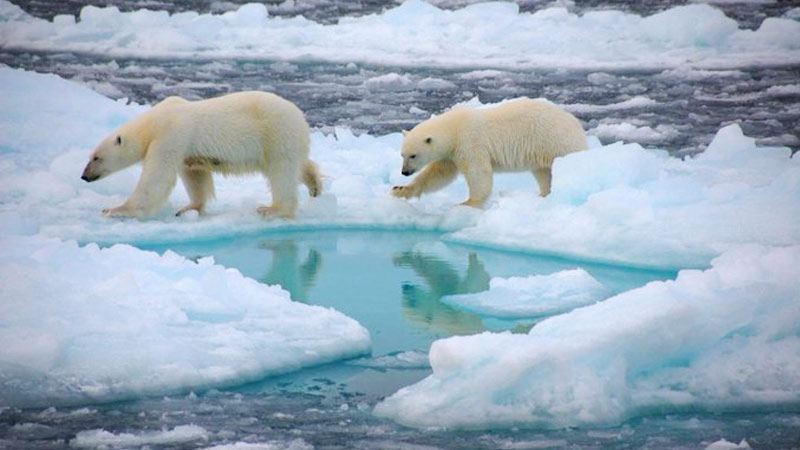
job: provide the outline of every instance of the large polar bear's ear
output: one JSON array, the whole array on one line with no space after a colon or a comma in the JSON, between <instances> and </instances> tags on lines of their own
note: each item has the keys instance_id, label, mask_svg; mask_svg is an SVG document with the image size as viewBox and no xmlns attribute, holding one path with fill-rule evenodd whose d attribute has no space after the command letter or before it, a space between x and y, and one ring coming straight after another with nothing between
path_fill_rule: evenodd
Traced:
<instances>
[{"instance_id":1,"label":"large polar bear's ear","mask_svg":"<svg viewBox=\"0 0 800 450\"><path fill-rule=\"evenodd\" d=\"M408 130L402 130L402 134L404 137L408 134Z\"/></svg>"}]
</instances>

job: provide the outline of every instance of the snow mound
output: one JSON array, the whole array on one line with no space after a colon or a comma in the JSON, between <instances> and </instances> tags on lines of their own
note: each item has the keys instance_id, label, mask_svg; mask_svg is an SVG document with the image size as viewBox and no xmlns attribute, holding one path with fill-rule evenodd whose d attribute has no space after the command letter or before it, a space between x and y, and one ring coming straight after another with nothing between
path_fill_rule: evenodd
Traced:
<instances>
[{"instance_id":1,"label":"snow mound","mask_svg":"<svg viewBox=\"0 0 800 450\"><path fill-rule=\"evenodd\" d=\"M490 280L489 290L477 293L446 296L440 300L445 303L483 315L506 318L521 318L548 315L566 311L599 301L606 297L609 292L583 268L563 271L548 275L535 275L527 277L495 278Z\"/></svg>"},{"instance_id":2,"label":"snow mound","mask_svg":"<svg viewBox=\"0 0 800 450\"><path fill-rule=\"evenodd\" d=\"M744 410L800 403L800 358L800 246L773 248L751 245L733 249L714 259L710 270L682 270L675 281L654 282L595 304L545 320L535 325L527 335L500 333L448 338L434 342L429 353L433 374L415 385L406 387L376 406L375 414L415 427L434 426L480 428L502 426L553 427L616 425L635 415L681 411L709 411Z\"/></svg>"},{"instance_id":3,"label":"snow mound","mask_svg":"<svg viewBox=\"0 0 800 450\"><path fill-rule=\"evenodd\" d=\"M739 29L737 22L715 7L706 4L678 6L647 17L615 10L591 11L578 15L556 6L529 13L520 13L517 4L504 2L477 3L455 10L443 10L419 0L411 0L379 14L342 18L337 24L323 25L298 16L293 18L270 17L262 4L248 4L223 14L169 13L146 10L121 12L115 7L85 6L78 17L59 15L50 22L32 17L5 0L0 1L0 47L11 49L34 51L68 51L123 57L172 57L210 59L229 57L248 59L350 62L409 67L418 66L497 68L569 68L590 70L668 68L686 64L699 67L742 67L800 62L800 24L789 15L783 18L766 18L756 31Z\"/></svg>"},{"instance_id":4,"label":"snow mound","mask_svg":"<svg viewBox=\"0 0 800 450\"><path fill-rule=\"evenodd\" d=\"M359 356L370 350L369 332L353 320L333 310L292 302L287 292L276 286L267 286L241 275L238 271L217 265L209 258L193 262L168 251L164 256L120 244L103 250L92 244L81 248L75 243L43 237L0 237L0 298L0 342L0 405L71 404L113 400L158 393L232 385L327 362Z\"/></svg>"}]
</instances>

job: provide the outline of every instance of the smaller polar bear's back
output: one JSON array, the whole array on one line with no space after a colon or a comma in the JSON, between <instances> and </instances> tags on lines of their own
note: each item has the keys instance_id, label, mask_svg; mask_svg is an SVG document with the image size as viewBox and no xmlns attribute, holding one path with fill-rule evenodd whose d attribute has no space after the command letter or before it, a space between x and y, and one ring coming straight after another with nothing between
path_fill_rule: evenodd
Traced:
<instances>
[{"instance_id":1,"label":"smaller polar bear's back","mask_svg":"<svg viewBox=\"0 0 800 450\"><path fill-rule=\"evenodd\" d=\"M554 158L588 148L585 133L579 121L571 114L547 102L525 98L510 101L492 108L474 110L477 115L475 119L480 123L472 129L481 130L481 135L478 140L482 142L492 159L492 164L496 170L520 170L526 168L546 168L551 166Z\"/></svg>"},{"instance_id":2,"label":"smaller polar bear's back","mask_svg":"<svg viewBox=\"0 0 800 450\"><path fill-rule=\"evenodd\" d=\"M155 107L174 111L166 111L169 116L180 117L183 126L179 128L190 143L185 163L189 165L203 166L212 171L230 174L260 172L280 161L296 161L298 166L307 159L309 151L309 128L301 111L292 103L276 95L263 92L240 92L206 100L194 101L182 101L178 99L168 99Z\"/></svg>"}]
</instances>

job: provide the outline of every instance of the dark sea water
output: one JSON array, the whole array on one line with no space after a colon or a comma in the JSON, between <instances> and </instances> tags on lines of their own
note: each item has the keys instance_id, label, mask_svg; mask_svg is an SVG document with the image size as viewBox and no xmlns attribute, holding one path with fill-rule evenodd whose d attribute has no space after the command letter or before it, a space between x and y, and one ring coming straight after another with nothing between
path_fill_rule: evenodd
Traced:
<instances>
[{"instance_id":1,"label":"dark sea water","mask_svg":"<svg viewBox=\"0 0 800 450\"><path fill-rule=\"evenodd\" d=\"M385 134L409 128L430 115L477 96L484 104L520 96L543 97L560 104L606 105L620 102L639 95L657 101L652 107L625 109L578 108L573 111L590 131L601 124L630 123L663 131L638 143L664 149L675 155L693 154L703 150L720 127L735 122L740 124L745 133L764 145L782 145L800 149L800 94L789 92L777 95L768 89L775 86L794 85L800 82L800 66L766 67L738 70L709 71L701 77L687 77L679 71L630 71L599 73L557 70L517 71L499 70L488 76L477 76L469 71L420 67L410 68L328 63L298 63L239 60L209 60L117 59L58 52L23 52L0 50L0 63L44 73L53 73L85 84L110 97L151 104L173 94L196 100L239 90L270 90L294 102L303 110L312 126L325 130L344 125L358 133ZM291 4L266 2L274 15L302 15L324 23L335 23L340 17L377 13L398 4L392 1L295 0ZM724 2L718 5L744 28L756 28L766 17L779 16L800 2L783 1L775 2ZM97 3L129 10L144 8L178 11L191 10L203 12L235 9L241 1L218 1L166 2L158 0L122 0ZM414 83L429 76L453 83L449 88L426 90L399 90L370 88L365 80L390 73L409 76ZM574 11L615 8L646 15L686 2L630 2L593 0L571 4ZM87 2L75 0L60 2L37 0L17 0L17 4L38 17L49 18L60 13L77 14ZM532 11L551 4L547 1L519 1L521 11ZM453 9L473 2L466 0L446 0L433 3ZM601 136L605 142L627 138L614 134Z\"/></svg>"},{"instance_id":2,"label":"dark sea water","mask_svg":"<svg viewBox=\"0 0 800 450\"><path fill-rule=\"evenodd\" d=\"M664 149L677 156L701 152L721 126L735 122L763 144L799 147L800 95L774 95L766 92L772 86L800 84L800 67L755 68L713 73L691 79L671 71L632 71L597 73L561 71L497 71L489 77L476 77L463 70L237 60L181 60L113 59L69 53L0 51L0 63L75 80L113 98L127 98L138 103L154 103L172 94L194 99L242 90L257 89L274 91L299 105L312 125L324 131L340 126L378 135L407 129L432 114L477 96L484 104L518 96L543 97L564 105L609 105L640 94L657 101L653 107L612 110L575 110L587 130L602 124L628 123L672 130L641 144ZM193 449L240 443L260 444L269 449L603 449L698 449L723 437L734 442L746 438L753 449L800 449L800 414L794 411L725 414L706 411L687 411L636 418L620 426L598 429L465 431L408 429L372 416L372 407L382 398L430 373L424 363L395 364L369 360L336 363L235 388L63 408L0 408L0 449L114 448ZM536 320L512 322L494 320L452 309L439 301L441 296L485 281L466 277L526 275L574 267L575 263L493 251L453 248L451 256L416 254L419 243L437 242L438 236L424 233L389 233L379 239L396 243L383 253L359 255L352 261L334 251L341 234L300 233L288 236L163 246L190 257L214 255L216 260L262 282L283 284L297 300L334 307L364 324L373 335L373 357L387 356L396 362L400 351L424 357L431 341L445 336L491 330L526 331ZM272 15L301 15L322 23L335 23L340 17L378 13L398 3L384 0L297 0L269 10ZM91 4L118 6L122 11L145 8L175 11L221 12L235 9L242 1L198 1L118 0ZM765 17L779 16L800 1L723 3L720 7L745 28L755 29ZM426 91L370 90L365 80L388 73L408 75L415 81L430 77L450 81L455 87ZM585 267L595 277L619 291L675 275L604 267ZM639 2L589 0L568 3L576 11L610 8L649 14L686 2L653 1ZM35 16L49 19L58 14L78 14L85 1L14 1ZM191 424L202 431L169 440L151 434ZM119 439L77 439L80 433L101 428ZM342 282L355 263L368 266L367 275ZM551 2L520 0L521 11L535 11ZM467 0L440 0L434 3L448 9L474 3ZM359 286L371 295L360 297L346 286ZM376 237L353 234L349 238L368 242ZM247 257L255 248L264 254L260 260Z\"/></svg>"}]
</instances>

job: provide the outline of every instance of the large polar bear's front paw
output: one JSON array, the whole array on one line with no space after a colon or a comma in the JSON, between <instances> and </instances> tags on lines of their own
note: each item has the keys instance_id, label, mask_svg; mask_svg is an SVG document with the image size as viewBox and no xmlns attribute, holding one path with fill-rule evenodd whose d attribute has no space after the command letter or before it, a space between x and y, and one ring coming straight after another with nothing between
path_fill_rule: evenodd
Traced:
<instances>
[{"instance_id":1,"label":"large polar bear's front paw","mask_svg":"<svg viewBox=\"0 0 800 450\"><path fill-rule=\"evenodd\" d=\"M122 205L117 207L104 209L102 210L102 214L107 217L113 218L122 217L138 217L139 215L134 211L125 205Z\"/></svg>"},{"instance_id":2,"label":"large polar bear's front paw","mask_svg":"<svg viewBox=\"0 0 800 450\"><path fill-rule=\"evenodd\" d=\"M417 190L409 186L394 186L392 189L392 195L399 198L403 198L407 199L420 196Z\"/></svg>"},{"instance_id":3,"label":"large polar bear's front paw","mask_svg":"<svg viewBox=\"0 0 800 450\"><path fill-rule=\"evenodd\" d=\"M289 211L284 208L277 207L273 206L262 206L257 208L257 212L263 217L268 219L275 218L293 218L295 215L293 211Z\"/></svg>"}]
</instances>

